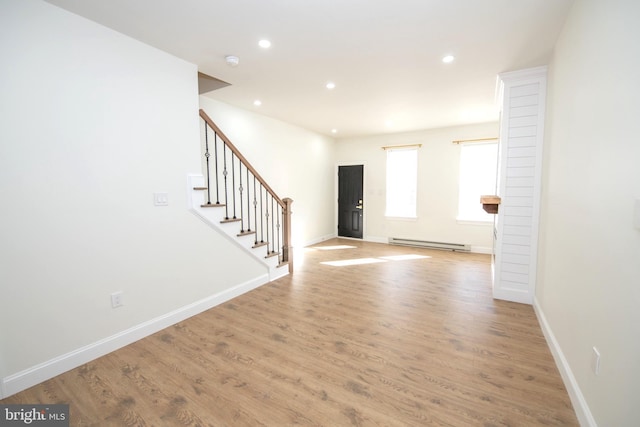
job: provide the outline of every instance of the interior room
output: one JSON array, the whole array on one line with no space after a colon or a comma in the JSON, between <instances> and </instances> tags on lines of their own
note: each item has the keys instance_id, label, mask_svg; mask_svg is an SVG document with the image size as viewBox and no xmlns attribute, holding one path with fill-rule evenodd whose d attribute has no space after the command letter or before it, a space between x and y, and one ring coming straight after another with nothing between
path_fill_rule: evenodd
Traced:
<instances>
[{"instance_id":1,"label":"interior room","mask_svg":"<svg viewBox=\"0 0 640 427\"><path fill-rule=\"evenodd\" d=\"M0 5L0 193L3 198L0 235L0 404L70 404L71 425L184 424L256 425L256 414L273 403L263 425L402 425L431 422L436 425L533 425L634 426L640 418L640 313L640 171L633 162L640 157L638 108L640 61L637 51L639 4L628 0L433 1L381 2L273 2L117 0L1 0ZM502 197L496 211L471 220L460 213L461 161L465 147L493 143L498 151L493 195ZM410 214L390 212L389 152L415 150L417 170ZM159 368L194 361L192 339L211 357L229 361L226 372L209 367L181 385L168 376L163 386L191 393L159 394L149 375L168 375ZM362 166L362 186L352 217L359 237L341 235L340 172L350 165ZM535 175L528 203L508 184L515 162ZM229 196L213 195L214 181L236 180L228 186L239 193L240 215L204 205L231 205ZM514 96L535 98L534 126L513 114ZM100 392L132 382L138 392L102 398L115 406L103 414ZM525 239L515 229L527 229L527 261L517 265L507 250ZM524 124L535 129L534 145L523 150L511 139ZM268 379L267 385L245 388L241 378L255 374ZM240 231L226 231L221 222L242 222ZM390 245L391 239L415 239L413 246ZM254 244L265 242L266 255L254 255ZM216 171L220 154L233 165ZM521 82L535 88L535 94L519 93ZM240 394L227 402L224 385ZM531 159L513 159L513 153L531 153ZM161 359L171 346L177 359ZM469 377L448 375L468 368ZM300 352L279 350L288 342Z\"/></svg>"}]
</instances>

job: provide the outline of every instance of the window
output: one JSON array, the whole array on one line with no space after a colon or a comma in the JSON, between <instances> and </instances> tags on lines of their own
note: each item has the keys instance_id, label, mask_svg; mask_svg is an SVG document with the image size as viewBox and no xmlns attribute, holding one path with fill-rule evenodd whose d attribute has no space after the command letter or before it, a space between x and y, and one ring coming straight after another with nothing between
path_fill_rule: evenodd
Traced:
<instances>
[{"instance_id":1,"label":"window","mask_svg":"<svg viewBox=\"0 0 640 427\"><path fill-rule=\"evenodd\" d=\"M413 146L409 148L399 148L387 147L386 150L387 159L386 164L386 210L385 215L389 217L412 218L416 218L417 178L417 170L418 146Z\"/></svg>"},{"instance_id":2,"label":"window","mask_svg":"<svg viewBox=\"0 0 640 427\"><path fill-rule=\"evenodd\" d=\"M459 187L458 220L467 221L478 221L489 222L493 221L493 216L486 213L482 208L480 201L480 195L487 195L496 194L497 155L498 143L476 143L465 144L461 145Z\"/></svg>"}]
</instances>

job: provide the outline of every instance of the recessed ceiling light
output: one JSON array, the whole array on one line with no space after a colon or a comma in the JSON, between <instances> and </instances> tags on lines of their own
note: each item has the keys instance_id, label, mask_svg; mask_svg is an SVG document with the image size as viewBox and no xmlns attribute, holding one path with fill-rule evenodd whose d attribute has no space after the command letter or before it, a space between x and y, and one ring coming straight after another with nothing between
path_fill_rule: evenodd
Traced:
<instances>
[{"instance_id":1,"label":"recessed ceiling light","mask_svg":"<svg viewBox=\"0 0 640 427\"><path fill-rule=\"evenodd\" d=\"M332 129L331 132L335 134L336 132L337 134L337 129L333 128L335 129Z\"/></svg>"},{"instance_id":2,"label":"recessed ceiling light","mask_svg":"<svg viewBox=\"0 0 640 427\"><path fill-rule=\"evenodd\" d=\"M331 82L327 82L326 84L326 88L330 90L334 89L336 87L335 83Z\"/></svg>"},{"instance_id":3,"label":"recessed ceiling light","mask_svg":"<svg viewBox=\"0 0 640 427\"><path fill-rule=\"evenodd\" d=\"M454 61L455 59L456 58L452 55L447 55L442 58L442 62L446 63L450 63Z\"/></svg>"},{"instance_id":4,"label":"recessed ceiling light","mask_svg":"<svg viewBox=\"0 0 640 427\"><path fill-rule=\"evenodd\" d=\"M253 106L261 106L262 104L263 103L259 100L255 100L253 104L255 105Z\"/></svg>"},{"instance_id":5,"label":"recessed ceiling light","mask_svg":"<svg viewBox=\"0 0 640 427\"><path fill-rule=\"evenodd\" d=\"M269 40L264 39L260 40L259 43L258 43L260 47L265 48L265 49L270 47L271 46L271 42Z\"/></svg>"}]
</instances>

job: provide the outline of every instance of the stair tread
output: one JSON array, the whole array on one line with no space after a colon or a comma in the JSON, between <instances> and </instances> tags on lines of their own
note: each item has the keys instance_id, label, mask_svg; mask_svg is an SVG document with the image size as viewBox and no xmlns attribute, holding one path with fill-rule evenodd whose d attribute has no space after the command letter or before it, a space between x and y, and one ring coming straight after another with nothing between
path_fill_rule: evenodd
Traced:
<instances>
[{"instance_id":1,"label":"stair tread","mask_svg":"<svg viewBox=\"0 0 640 427\"><path fill-rule=\"evenodd\" d=\"M281 254L278 252L272 252L268 253L265 257L266 258L270 258L275 256L279 256Z\"/></svg>"},{"instance_id":2,"label":"stair tread","mask_svg":"<svg viewBox=\"0 0 640 427\"><path fill-rule=\"evenodd\" d=\"M223 207L227 205L223 204L215 203L211 203L209 204L205 204L201 205L202 208L219 207Z\"/></svg>"},{"instance_id":3,"label":"stair tread","mask_svg":"<svg viewBox=\"0 0 640 427\"><path fill-rule=\"evenodd\" d=\"M250 230L246 230L237 234L238 237L249 235L252 235L256 233L255 231Z\"/></svg>"},{"instance_id":4,"label":"stair tread","mask_svg":"<svg viewBox=\"0 0 640 427\"><path fill-rule=\"evenodd\" d=\"M268 242L259 242L255 243L252 247L253 248L257 248L268 245Z\"/></svg>"},{"instance_id":5,"label":"stair tread","mask_svg":"<svg viewBox=\"0 0 640 427\"><path fill-rule=\"evenodd\" d=\"M209 188L205 187L193 187L193 190L206 190Z\"/></svg>"},{"instance_id":6,"label":"stair tread","mask_svg":"<svg viewBox=\"0 0 640 427\"><path fill-rule=\"evenodd\" d=\"M222 220L219 222L224 223L239 222L243 220L240 218L229 218L227 219Z\"/></svg>"}]
</instances>

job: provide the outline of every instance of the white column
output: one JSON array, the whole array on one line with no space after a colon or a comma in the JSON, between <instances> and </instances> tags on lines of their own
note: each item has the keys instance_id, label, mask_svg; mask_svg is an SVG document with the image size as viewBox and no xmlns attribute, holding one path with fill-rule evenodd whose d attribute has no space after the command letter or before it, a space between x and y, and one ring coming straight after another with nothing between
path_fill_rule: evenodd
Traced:
<instances>
[{"instance_id":1,"label":"white column","mask_svg":"<svg viewBox=\"0 0 640 427\"><path fill-rule=\"evenodd\" d=\"M524 70L506 73L499 75L501 98L501 113L498 178L498 195L502 199L496 219L496 231L495 254L493 270L493 298L532 304L535 292L538 233L542 169L542 158L547 68L543 67Z\"/></svg>"}]
</instances>

